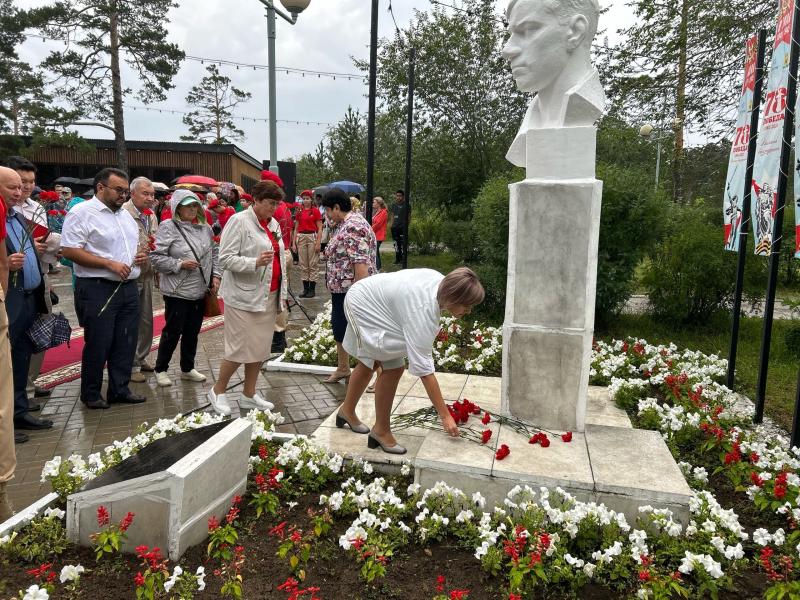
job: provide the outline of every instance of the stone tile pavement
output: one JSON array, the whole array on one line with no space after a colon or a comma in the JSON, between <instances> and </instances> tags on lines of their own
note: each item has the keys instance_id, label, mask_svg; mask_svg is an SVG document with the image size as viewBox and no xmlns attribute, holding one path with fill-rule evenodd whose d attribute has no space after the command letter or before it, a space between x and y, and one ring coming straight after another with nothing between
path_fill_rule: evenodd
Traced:
<instances>
[{"instance_id":1,"label":"stone tile pavement","mask_svg":"<svg viewBox=\"0 0 800 600\"><path fill-rule=\"evenodd\" d=\"M41 415L55 421L52 430L30 433L30 441L17 447L18 464L15 478L9 485L10 498L17 511L50 491L49 485L39 482L44 463L57 455L66 456L76 452L85 455L101 450L115 440L129 436L145 421L152 423L159 419L202 408L206 404L205 395L216 377L222 357L223 343L223 327L201 333L195 368L209 377L204 385L180 381L177 352L172 362L170 374L174 383L171 387L159 388L152 377L145 383L131 385L133 391L146 396L147 401L140 405L114 405L108 410L87 410L79 400L80 380L57 386L42 408ZM328 385L321 383L322 377L283 373L261 373L257 388L264 397L273 402L286 419L280 430L294 433L311 434L344 398L345 388L343 384ZM63 267L52 279L53 288L60 297L58 308L76 325L71 286L71 273ZM330 297L321 281L317 286L317 298L299 300L313 319ZM309 323L299 308L294 306L291 313L288 337L292 337ZM230 400L237 400L241 390L241 370L231 381ZM292 288L296 294L303 290L296 267L291 273ZM162 297L157 291L154 295L154 310L163 307Z\"/></svg>"}]
</instances>

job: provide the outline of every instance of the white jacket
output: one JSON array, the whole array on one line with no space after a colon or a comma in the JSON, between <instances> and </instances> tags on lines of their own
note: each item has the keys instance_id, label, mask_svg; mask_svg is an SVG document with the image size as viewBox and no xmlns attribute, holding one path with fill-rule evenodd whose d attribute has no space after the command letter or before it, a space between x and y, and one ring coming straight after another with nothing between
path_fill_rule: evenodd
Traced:
<instances>
[{"instance_id":1,"label":"white jacket","mask_svg":"<svg viewBox=\"0 0 800 600\"><path fill-rule=\"evenodd\" d=\"M272 262L263 267L256 267L256 260L261 253L272 249L272 244L251 207L230 217L223 230L219 248L219 263L223 273L219 294L227 306L251 312L259 312L267 310L267 301L272 274ZM280 248L280 256L284 256L285 248L281 235L279 224L273 217L267 227L277 237ZM280 311L285 310L288 293L287 277L282 273L280 289Z\"/></svg>"}]
</instances>

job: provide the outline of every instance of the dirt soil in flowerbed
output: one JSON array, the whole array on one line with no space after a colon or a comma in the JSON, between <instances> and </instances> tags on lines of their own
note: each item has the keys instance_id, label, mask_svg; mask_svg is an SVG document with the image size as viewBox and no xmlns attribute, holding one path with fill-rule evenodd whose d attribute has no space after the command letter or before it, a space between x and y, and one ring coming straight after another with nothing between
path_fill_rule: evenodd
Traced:
<instances>
[{"instance_id":1,"label":"dirt soil in flowerbed","mask_svg":"<svg viewBox=\"0 0 800 600\"><path fill-rule=\"evenodd\" d=\"M338 547L338 539L352 520L341 518L334 522L326 540L317 545L306 568L306 578L300 587L315 586L321 588L317 595L324 600L352 599L357 600L403 600L430 599L436 595L436 582L439 575L446 576L448 597L451 589L468 589L470 600L505 600L504 579L487 575L473 555L474 549L460 548L455 538L423 546L412 544L397 551L388 566L386 577L368 586L359 576L360 565L351 554ZM256 520L253 509L244 509L240 522L240 543L244 546L246 559L243 571L243 598L248 599L284 599L288 594L276 588L291 575L288 561L275 556L280 541L267 533L271 527L285 521L304 530L313 529L306 510L318 508L318 493L299 498L298 505L289 510L283 505L277 517L265 515ZM66 564L82 564L89 572L82 577L77 595L71 597L59 584L51 599L101 600L135 598L134 576L141 568L135 556L128 554L105 559L98 565L90 548L72 548L59 557L52 557L56 574ZM179 563L184 569L193 573L200 564L206 568L206 588L198 598L220 598L221 581L213 574L215 565L207 561L205 543L189 549ZM733 590L721 593L719 598L740 600L762 597L767 585L766 577L754 567L736 575ZM39 565L0 564L0 598L16 598L17 590L23 590L35 582L24 570ZM623 592L602 586L590 584L579 590L577 597L589 600L630 597L634 590ZM551 588L541 589L535 599L574 597Z\"/></svg>"}]
</instances>

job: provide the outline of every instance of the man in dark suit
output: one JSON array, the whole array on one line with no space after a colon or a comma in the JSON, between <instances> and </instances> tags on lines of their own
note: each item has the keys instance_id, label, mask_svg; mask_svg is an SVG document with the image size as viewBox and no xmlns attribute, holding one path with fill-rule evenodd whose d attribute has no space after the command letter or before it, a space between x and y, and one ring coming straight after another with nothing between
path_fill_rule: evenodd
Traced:
<instances>
[{"instance_id":1,"label":"man in dark suit","mask_svg":"<svg viewBox=\"0 0 800 600\"><path fill-rule=\"evenodd\" d=\"M14 208L22 195L22 183L18 172L5 167L0 167L0 195L7 199L6 232L5 246L8 257L9 276L6 305L9 324L14 388L14 429L38 430L52 428L53 421L36 418L30 413L26 390L31 357L34 352L33 344L27 334L37 317L48 312L44 297L45 287L36 246L25 218Z\"/></svg>"}]
</instances>

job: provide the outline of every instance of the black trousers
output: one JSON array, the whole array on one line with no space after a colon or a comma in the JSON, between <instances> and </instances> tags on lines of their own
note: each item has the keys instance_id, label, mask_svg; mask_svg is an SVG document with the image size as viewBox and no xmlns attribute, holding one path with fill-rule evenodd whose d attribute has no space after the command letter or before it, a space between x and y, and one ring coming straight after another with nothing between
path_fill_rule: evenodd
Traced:
<instances>
[{"instance_id":1,"label":"black trousers","mask_svg":"<svg viewBox=\"0 0 800 600\"><path fill-rule=\"evenodd\" d=\"M401 263L403 260L405 244L405 232L403 226L397 227L393 226L391 229L392 235L394 242L395 248L396 262Z\"/></svg>"},{"instance_id":2,"label":"black trousers","mask_svg":"<svg viewBox=\"0 0 800 600\"><path fill-rule=\"evenodd\" d=\"M380 249L382 242L383 241L377 241L376 256L376 267L379 271L382 267Z\"/></svg>"},{"instance_id":3,"label":"black trousers","mask_svg":"<svg viewBox=\"0 0 800 600\"><path fill-rule=\"evenodd\" d=\"M199 335L204 315L205 303L203 298L196 300L188 300L164 295L165 309L165 325L162 331L155 368L155 372L166 372L174 352L180 339L180 367L182 372L190 372L194 367Z\"/></svg>"},{"instance_id":4,"label":"black trousers","mask_svg":"<svg viewBox=\"0 0 800 600\"><path fill-rule=\"evenodd\" d=\"M114 281L90 278L77 278L75 285L76 309L80 324L84 327L84 346L82 357L81 399L84 403L100 400L104 366L107 362L108 380L107 400L130 395L129 384L138 337L139 315L139 295L135 279L120 284Z\"/></svg>"},{"instance_id":5,"label":"black trousers","mask_svg":"<svg viewBox=\"0 0 800 600\"><path fill-rule=\"evenodd\" d=\"M33 294L24 295L20 292L11 299L15 306L8 306L9 318L9 333L11 349L14 395L14 419L26 415L29 406L26 391L30 361L34 351L33 345L27 333L38 316L36 301Z\"/></svg>"}]
</instances>

